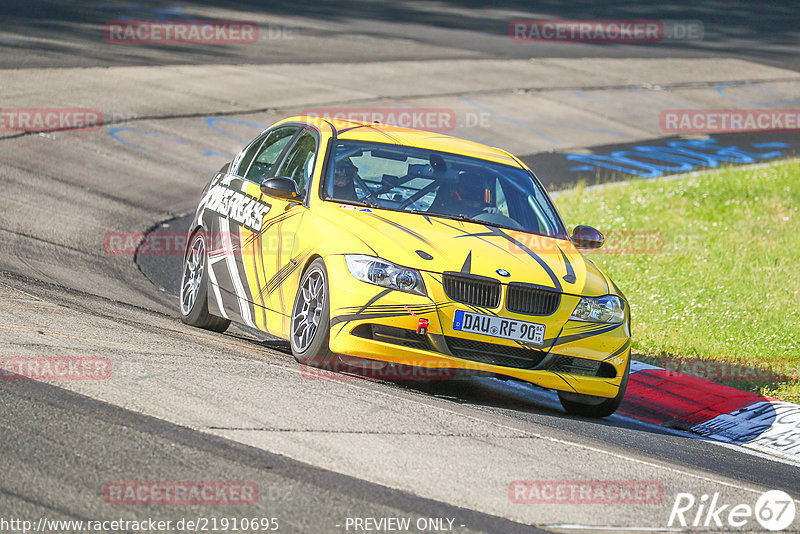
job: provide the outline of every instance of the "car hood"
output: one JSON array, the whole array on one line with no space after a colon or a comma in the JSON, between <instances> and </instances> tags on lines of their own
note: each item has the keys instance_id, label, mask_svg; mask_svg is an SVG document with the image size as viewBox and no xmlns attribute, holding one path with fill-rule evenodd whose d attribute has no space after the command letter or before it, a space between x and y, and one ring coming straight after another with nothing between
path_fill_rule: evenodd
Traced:
<instances>
[{"instance_id":1,"label":"car hood","mask_svg":"<svg viewBox=\"0 0 800 534\"><path fill-rule=\"evenodd\" d=\"M607 277L590 261L583 257L568 240L549 238L507 229L419 214L335 204L326 202L319 209L321 216L362 240L381 257L397 264L435 273L454 271L489 277L504 282L524 282L556 289L567 294L597 296L616 293Z\"/></svg>"}]
</instances>

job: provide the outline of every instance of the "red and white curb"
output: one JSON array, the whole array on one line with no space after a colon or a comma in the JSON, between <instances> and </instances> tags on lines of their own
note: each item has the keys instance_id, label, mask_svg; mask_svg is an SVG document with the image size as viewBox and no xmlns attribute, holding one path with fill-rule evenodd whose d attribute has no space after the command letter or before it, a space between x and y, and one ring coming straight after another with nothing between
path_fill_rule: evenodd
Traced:
<instances>
[{"instance_id":1,"label":"red and white curb","mask_svg":"<svg viewBox=\"0 0 800 534\"><path fill-rule=\"evenodd\" d=\"M800 463L800 405L782 401L739 390L703 379L683 374L632 360L627 394L617 412L668 428L687 431L712 440L728 443Z\"/></svg>"},{"instance_id":2,"label":"red and white curb","mask_svg":"<svg viewBox=\"0 0 800 534\"><path fill-rule=\"evenodd\" d=\"M706 439L723 446L800 466L800 405L782 401L739 390L703 379L632 360L630 376L625 398L614 417L632 418L644 423L694 435L700 439ZM560 404L554 391L538 389L519 382L488 379L495 388L541 402L554 409L560 409Z\"/></svg>"}]
</instances>

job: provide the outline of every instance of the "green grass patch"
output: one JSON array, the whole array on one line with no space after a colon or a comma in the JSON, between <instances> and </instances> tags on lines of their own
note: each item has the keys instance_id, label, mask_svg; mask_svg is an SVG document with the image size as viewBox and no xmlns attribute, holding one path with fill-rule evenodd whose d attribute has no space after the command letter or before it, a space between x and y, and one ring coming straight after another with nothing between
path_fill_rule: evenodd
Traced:
<instances>
[{"instance_id":1,"label":"green grass patch","mask_svg":"<svg viewBox=\"0 0 800 534\"><path fill-rule=\"evenodd\" d=\"M586 223L622 240L615 245L612 241L608 250L588 254L620 287L631 304L634 351L638 359L658 363L666 360L723 362L708 377L732 386L795 402L800 401L800 214L800 162L781 162L762 168L726 168L689 177L651 181L639 180L593 188L578 187L558 194L555 201L569 228ZM654 232L658 232L662 243L657 252L652 247ZM650 237L633 241L637 231ZM739 372L735 369L757 369L756 373ZM609 253L620 248L628 249L622 253ZM733 372L724 365L734 364Z\"/></svg>"}]
</instances>

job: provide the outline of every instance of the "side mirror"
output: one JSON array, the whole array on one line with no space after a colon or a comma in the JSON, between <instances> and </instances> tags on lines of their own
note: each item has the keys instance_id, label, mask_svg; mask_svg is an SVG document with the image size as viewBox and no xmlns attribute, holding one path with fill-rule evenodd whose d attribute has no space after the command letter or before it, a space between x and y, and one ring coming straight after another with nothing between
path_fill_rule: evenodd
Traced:
<instances>
[{"instance_id":1,"label":"side mirror","mask_svg":"<svg viewBox=\"0 0 800 534\"><path fill-rule=\"evenodd\" d=\"M599 248L603 245L605 237L601 232L592 227L583 225L579 225L574 228L571 238L571 240L575 247L579 249L595 249Z\"/></svg>"},{"instance_id":2,"label":"side mirror","mask_svg":"<svg viewBox=\"0 0 800 534\"><path fill-rule=\"evenodd\" d=\"M295 182L291 178L285 177L274 177L264 181L260 186L260 190L265 194L269 196L288 200L301 201L300 195L297 190Z\"/></svg>"}]
</instances>

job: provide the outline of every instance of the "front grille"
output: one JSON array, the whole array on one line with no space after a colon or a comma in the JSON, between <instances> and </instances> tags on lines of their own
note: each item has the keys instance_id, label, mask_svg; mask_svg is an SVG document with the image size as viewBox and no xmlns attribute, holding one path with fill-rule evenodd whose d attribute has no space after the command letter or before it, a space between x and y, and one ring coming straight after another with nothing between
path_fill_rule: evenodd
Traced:
<instances>
[{"instance_id":1,"label":"front grille","mask_svg":"<svg viewBox=\"0 0 800 534\"><path fill-rule=\"evenodd\" d=\"M535 367L543 360L547 353L541 350L493 344L449 336L445 338L448 346L453 355L462 359L499 366L524 369L530 369Z\"/></svg>"},{"instance_id":2,"label":"front grille","mask_svg":"<svg viewBox=\"0 0 800 534\"><path fill-rule=\"evenodd\" d=\"M606 378L616 378L616 370L610 363L564 355L559 355L553 362L547 370L561 373L588 376L594 376Z\"/></svg>"},{"instance_id":3,"label":"front grille","mask_svg":"<svg viewBox=\"0 0 800 534\"><path fill-rule=\"evenodd\" d=\"M497 308L500 302L501 286L500 282L490 278L473 275L465 275L460 273L450 272L443 273L443 284L446 295L451 299L455 301L475 306L490 308Z\"/></svg>"},{"instance_id":4,"label":"front grille","mask_svg":"<svg viewBox=\"0 0 800 534\"><path fill-rule=\"evenodd\" d=\"M536 286L520 283L513 282L508 284L506 300L506 308L510 311L523 314L544 316L553 314L557 309L559 305L561 297L561 293Z\"/></svg>"},{"instance_id":5,"label":"front grille","mask_svg":"<svg viewBox=\"0 0 800 534\"><path fill-rule=\"evenodd\" d=\"M426 336L413 330L399 328L375 324L362 324L352 330L351 334L355 336L412 348L425 350L429 349Z\"/></svg>"}]
</instances>

